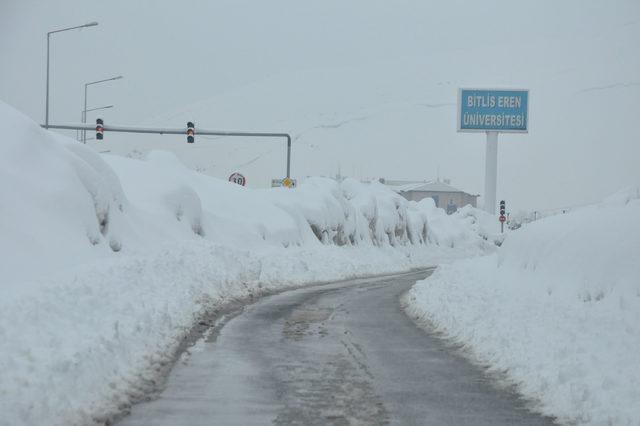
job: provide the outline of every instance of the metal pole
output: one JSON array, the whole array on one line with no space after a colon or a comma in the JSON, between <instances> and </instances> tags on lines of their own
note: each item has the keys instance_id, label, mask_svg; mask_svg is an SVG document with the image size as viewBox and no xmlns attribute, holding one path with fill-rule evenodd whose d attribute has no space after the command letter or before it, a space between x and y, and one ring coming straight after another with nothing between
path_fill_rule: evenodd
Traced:
<instances>
[{"instance_id":1,"label":"metal pole","mask_svg":"<svg viewBox=\"0 0 640 426\"><path fill-rule=\"evenodd\" d=\"M46 85L45 118L45 123L44 127L48 129L49 127L49 82L50 78L49 74L50 68L50 38L51 34L77 29L95 26L99 24L96 22L91 22L86 24L77 26L60 29L48 32L47 35L47 66Z\"/></svg>"},{"instance_id":2,"label":"metal pole","mask_svg":"<svg viewBox=\"0 0 640 426\"><path fill-rule=\"evenodd\" d=\"M484 208L486 212L493 215L496 211L497 174L497 160L498 138L498 132L491 131L486 133L487 134L486 147L485 170L485 193Z\"/></svg>"},{"instance_id":3,"label":"metal pole","mask_svg":"<svg viewBox=\"0 0 640 426\"><path fill-rule=\"evenodd\" d=\"M82 123L86 125L86 120L87 100L87 92L88 84L85 84L84 91L84 106L83 110ZM83 130L83 143L86 144L86 130Z\"/></svg>"},{"instance_id":4,"label":"metal pole","mask_svg":"<svg viewBox=\"0 0 640 426\"><path fill-rule=\"evenodd\" d=\"M84 97L83 120L82 119L83 124L86 124L87 101L88 86L121 79L124 77L120 75L118 76L109 78L95 81L86 83L85 82ZM83 143L87 144L86 143L86 130L83 131Z\"/></svg>"},{"instance_id":5,"label":"metal pole","mask_svg":"<svg viewBox=\"0 0 640 426\"><path fill-rule=\"evenodd\" d=\"M79 142L83 141L82 140L82 133L83 131L79 129L76 129L76 137ZM84 111L81 111L81 122L83 121Z\"/></svg>"},{"instance_id":6,"label":"metal pole","mask_svg":"<svg viewBox=\"0 0 640 426\"><path fill-rule=\"evenodd\" d=\"M280 138L286 138L287 144L287 164L286 177L290 178L291 156L291 136L286 133L252 132L234 131L220 131L214 130L198 129L196 134L201 135L223 136L244 137L257 137ZM168 134L185 135L185 129L165 128L149 128L121 126L110 126L104 125L104 132L144 133L153 134ZM94 126L86 124L70 124L66 125L51 125L48 127L52 129L73 130L95 130Z\"/></svg>"},{"instance_id":7,"label":"metal pole","mask_svg":"<svg viewBox=\"0 0 640 426\"><path fill-rule=\"evenodd\" d=\"M47 33L47 55L46 78L46 104L45 111L46 109L45 118L45 128L49 129L48 128L49 120L49 81L50 59L50 37L51 33Z\"/></svg>"},{"instance_id":8,"label":"metal pole","mask_svg":"<svg viewBox=\"0 0 640 426\"><path fill-rule=\"evenodd\" d=\"M287 133L286 138L287 136L287 162L286 177L290 179L290 175L291 155L291 138Z\"/></svg>"},{"instance_id":9,"label":"metal pole","mask_svg":"<svg viewBox=\"0 0 640 426\"><path fill-rule=\"evenodd\" d=\"M105 106L88 109L85 111L86 113L99 110L108 109L113 108L115 106L113 105L109 105Z\"/></svg>"}]
</instances>

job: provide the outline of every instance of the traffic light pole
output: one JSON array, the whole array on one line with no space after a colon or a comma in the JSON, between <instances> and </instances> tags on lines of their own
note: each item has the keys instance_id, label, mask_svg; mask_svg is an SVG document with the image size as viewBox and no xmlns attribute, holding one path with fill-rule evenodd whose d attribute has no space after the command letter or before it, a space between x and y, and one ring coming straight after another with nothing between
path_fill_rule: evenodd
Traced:
<instances>
[{"instance_id":1,"label":"traffic light pole","mask_svg":"<svg viewBox=\"0 0 640 426\"><path fill-rule=\"evenodd\" d=\"M254 137L277 138L285 138L287 142L286 177L290 179L291 155L291 136L286 133L256 132L240 131L222 131L214 130L196 129L196 135L228 136L233 137ZM187 129L163 128L149 128L120 126L102 125L100 129L104 132L143 133L150 134L158 134L162 135L166 134L187 135ZM48 125L48 129L73 130L96 130L96 126L85 124L69 124L67 125ZM45 128L45 125L40 126Z\"/></svg>"}]
</instances>

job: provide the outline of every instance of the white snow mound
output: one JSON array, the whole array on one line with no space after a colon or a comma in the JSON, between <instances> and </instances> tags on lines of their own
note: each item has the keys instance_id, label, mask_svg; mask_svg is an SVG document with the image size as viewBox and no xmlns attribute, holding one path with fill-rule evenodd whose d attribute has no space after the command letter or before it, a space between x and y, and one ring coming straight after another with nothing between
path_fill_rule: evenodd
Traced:
<instances>
[{"instance_id":1,"label":"white snow mound","mask_svg":"<svg viewBox=\"0 0 640 426\"><path fill-rule=\"evenodd\" d=\"M407 296L408 310L414 316L433 325L466 346L478 361L506 374L524 394L538 401L543 412L559 418L562 422L582 424L640 424L640 282L640 190L632 188L618 193L599 204L534 222L510 234L496 254L440 267L431 277L415 286Z\"/></svg>"}]
</instances>

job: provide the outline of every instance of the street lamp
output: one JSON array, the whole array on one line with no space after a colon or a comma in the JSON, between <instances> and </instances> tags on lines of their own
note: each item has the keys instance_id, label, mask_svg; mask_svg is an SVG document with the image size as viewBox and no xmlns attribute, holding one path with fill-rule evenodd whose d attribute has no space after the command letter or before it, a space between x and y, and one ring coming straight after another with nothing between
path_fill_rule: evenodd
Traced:
<instances>
[{"instance_id":1,"label":"street lamp","mask_svg":"<svg viewBox=\"0 0 640 426\"><path fill-rule=\"evenodd\" d=\"M113 108L115 106L113 105L109 105L105 106L99 107L89 109L84 111L86 115L86 112L90 112L98 110Z\"/></svg>"},{"instance_id":2,"label":"street lamp","mask_svg":"<svg viewBox=\"0 0 640 426\"><path fill-rule=\"evenodd\" d=\"M47 63L46 86L46 103L45 124L45 128L48 128L49 122L49 81L50 59L50 38L51 34L70 30L83 28L88 27L96 26L99 24L96 22L91 22L86 24L57 30L51 31L47 33Z\"/></svg>"},{"instance_id":3,"label":"street lamp","mask_svg":"<svg viewBox=\"0 0 640 426\"><path fill-rule=\"evenodd\" d=\"M88 86L101 83L116 80L124 78L121 74L120 76L113 77L96 81L85 83L84 88L84 105L82 119L83 124L86 124L87 100L87 92ZM86 129L83 133L83 143L86 143Z\"/></svg>"}]
</instances>

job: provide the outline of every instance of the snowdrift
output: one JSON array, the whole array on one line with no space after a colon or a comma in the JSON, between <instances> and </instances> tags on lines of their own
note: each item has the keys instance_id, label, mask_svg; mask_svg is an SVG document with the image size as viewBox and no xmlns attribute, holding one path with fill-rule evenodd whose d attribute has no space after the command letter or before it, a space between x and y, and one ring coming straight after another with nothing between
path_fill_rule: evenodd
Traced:
<instances>
[{"instance_id":1,"label":"snowdrift","mask_svg":"<svg viewBox=\"0 0 640 426\"><path fill-rule=\"evenodd\" d=\"M434 264L450 257L483 253L493 246L491 239L479 232L474 217L459 215L447 216L431 204L408 202L382 185L314 178L294 190L279 189L251 190L186 169L171 153L155 151L142 160L103 155L75 141L44 130L6 104L0 104L0 320L0 425L106 423L146 392L162 386L158 381L186 335L204 315L236 300L250 300L262 294L294 286L374 274L398 272Z\"/></svg>"},{"instance_id":2,"label":"snowdrift","mask_svg":"<svg viewBox=\"0 0 640 426\"><path fill-rule=\"evenodd\" d=\"M614 195L600 204L579 209L567 214L550 217L530 224L508 235L499 251L490 256L462 261L441 267L431 277L415 286L407 296L408 311L416 318L440 329L457 342L463 343L473 358L508 376L524 394L540 402L540 409L564 422L582 424L640 424L640 270L640 190L633 187Z\"/></svg>"}]
</instances>

